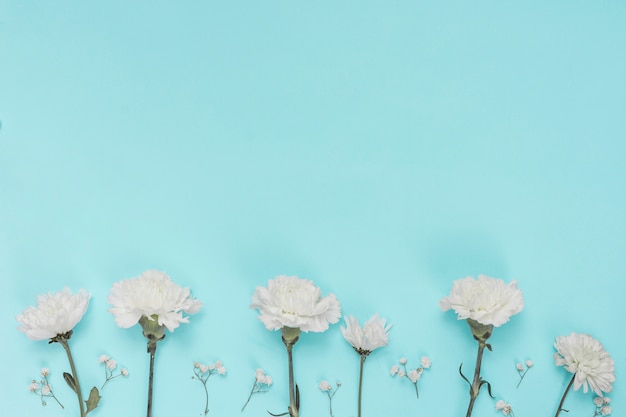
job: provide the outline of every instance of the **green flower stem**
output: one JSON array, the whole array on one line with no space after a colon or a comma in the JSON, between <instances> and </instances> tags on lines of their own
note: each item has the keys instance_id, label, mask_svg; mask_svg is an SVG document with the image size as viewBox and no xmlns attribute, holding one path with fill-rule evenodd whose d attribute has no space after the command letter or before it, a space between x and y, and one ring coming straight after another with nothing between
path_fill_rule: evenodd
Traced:
<instances>
[{"instance_id":1,"label":"green flower stem","mask_svg":"<svg viewBox=\"0 0 626 417\"><path fill-rule=\"evenodd\" d=\"M294 381L293 358L292 351L293 347L299 338L300 332L300 328L295 328L283 327L282 332L282 340L286 347L288 355L289 381L289 390L290 404L288 410L290 417L298 417L299 413L299 396L298 389Z\"/></svg>"},{"instance_id":2,"label":"green flower stem","mask_svg":"<svg viewBox=\"0 0 626 417\"><path fill-rule=\"evenodd\" d=\"M61 339L57 341L63 346L67 354L73 378L75 383L77 398L78 398L80 414L81 417L85 417L86 413L83 402L82 393L78 377L77 372L71 351L69 345L68 340L64 338L59 338Z\"/></svg>"},{"instance_id":3,"label":"green flower stem","mask_svg":"<svg viewBox=\"0 0 626 417\"><path fill-rule=\"evenodd\" d=\"M253 394L255 393L255 389L257 385L257 384L255 379L255 383L252 386L249 396L247 400L241 409L241 412L243 412L246 407L249 403L251 399Z\"/></svg>"},{"instance_id":4,"label":"green flower stem","mask_svg":"<svg viewBox=\"0 0 626 417\"><path fill-rule=\"evenodd\" d=\"M203 383L205 394L205 409L204 413L205 417L207 415L209 411L208 404L209 400L209 396L207 387L206 383L207 381L206 379Z\"/></svg>"},{"instance_id":5,"label":"green flower stem","mask_svg":"<svg viewBox=\"0 0 626 417\"><path fill-rule=\"evenodd\" d=\"M156 354L157 341L151 340L148 343L148 352L150 356L149 376L148 393L147 413L147 417L152 417L152 404L153 390L154 370L155 352Z\"/></svg>"},{"instance_id":6,"label":"green flower stem","mask_svg":"<svg viewBox=\"0 0 626 417\"><path fill-rule=\"evenodd\" d=\"M560 401L558 408L556 412L555 417L558 417L563 408L562 408L566 397L574 382L576 375L577 374L574 374L567 387Z\"/></svg>"},{"instance_id":7,"label":"green flower stem","mask_svg":"<svg viewBox=\"0 0 626 417\"><path fill-rule=\"evenodd\" d=\"M483 355L486 345L485 341L479 340L478 344L479 344L474 376L472 385L470 387L470 401L466 415L466 417L470 417L472 413L474 404L477 397L479 393L482 381L482 378L480 377L480 373Z\"/></svg>"},{"instance_id":8,"label":"green flower stem","mask_svg":"<svg viewBox=\"0 0 626 417\"><path fill-rule=\"evenodd\" d=\"M362 394L363 376L364 364L368 354L362 353L360 355L360 369L359 378L358 399L358 417L361 417L362 401Z\"/></svg>"},{"instance_id":9,"label":"green flower stem","mask_svg":"<svg viewBox=\"0 0 626 417\"><path fill-rule=\"evenodd\" d=\"M297 417L299 411L295 401L295 386L294 381L293 358L292 352L293 344L287 344L286 346L288 355L289 377L289 394L290 400L289 413L291 417Z\"/></svg>"}]
</instances>

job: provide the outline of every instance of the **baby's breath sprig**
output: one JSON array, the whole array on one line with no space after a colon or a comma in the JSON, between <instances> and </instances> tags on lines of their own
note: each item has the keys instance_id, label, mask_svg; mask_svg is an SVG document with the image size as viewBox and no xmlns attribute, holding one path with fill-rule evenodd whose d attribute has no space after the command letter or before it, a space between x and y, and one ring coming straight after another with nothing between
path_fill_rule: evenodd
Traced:
<instances>
[{"instance_id":1,"label":"baby's breath sprig","mask_svg":"<svg viewBox=\"0 0 626 417\"><path fill-rule=\"evenodd\" d=\"M321 391L326 393L329 399L329 411L330 417L334 417L332 407L332 400L334 396L342 384L339 380L336 383L334 390L332 386L328 381L324 380L319 383L319 388Z\"/></svg>"},{"instance_id":2,"label":"baby's breath sprig","mask_svg":"<svg viewBox=\"0 0 626 417\"><path fill-rule=\"evenodd\" d=\"M194 362L193 367L195 368L193 369L194 375L190 378L194 379L199 380L203 385L205 393L205 406L204 415L207 415L209 411L208 404L208 395L207 382L210 376L214 374L225 375L226 369L223 365L221 360L219 360L214 363L210 365L206 365L199 362Z\"/></svg>"},{"instance_id":3,"label":"baby's breath sprig","mask_svg":"<svg viewBox=\"0 0 626 417\"><path fill-rule=\"evenodd\" d=\"M514 417L512 406L504 401L505 400L498 400L495 406L496 410L501 411L502 415Z\"/></svg>"},{"instance_id":4,"label":"baby's breath sprig","mask_svg":"<svg viewBox=\"0 0 626 417\"><path fill-rule=\"evenodd\" d=\"M101 391L109 381L120 376L126 377L130 374L126 368L122 368L118 374L114 374L115 369L117 369L117 361L109 356L105 354L99 357L99 363L104 364L105 376L105 381L101 387Z\"/></svg>"},{"instance_id":5,"label":"baby's breath sprig","mask_svg":"<svg viewBox=\"0 0 626 417\"><path fill-rule=\"evenodd\" d=\"M49 373L50 372L48 368L42 368L40 372L41 378L38 383L34 378L28 388L32 392L40 397L42 406L48 405L44 398L53 398L63 410L65 408L62 404L54 394L51 386L48 379Z\"/></svg>"},{"instance_id":6,"label":"baby's breath sprig","mask_svg":"<svg viewBox=\"0 0 626 417\"><path fill-rule=\"evenodd\" d=\"M242 413L252 398L253 394L267 392L273 382L272 376L265 374L264 369L258 368L255 372L255 379L250 392L249 396L247 400L241 409Z\"/></svg>"},{"instance_id":7,"label":"baby's breath sprig","mask_svg":"<svg viewBox=\"0 0 626 417\"><path fill-rule=\"evenodd\" d=\"M421 366L415 369L407 369L406 365L408 360L404 357L399 360L399 365L393 365L390 371L391 376L405 377L409 379L414 385L416 394L416 398L419 399L419 395L417 383L421 377L425 369L429 369L431 365L431 361L429 357L423 355L420 359L420 364Z\"/></svg>"},{"instance_id":8,"label":"baby's breath sprig","mask_svg":"<svg viewBox=\"0 0 626 417\"><path fill-rule=\"evenodd\" d=\"M520 377L520 379L516 387L519 387L526 374L530 368L535 364L532 360L527 360L526 359L525 364L519 363L516 364L516 369Z\"/></svg>"},{"instance_id":9,"label":"baby's breath sprig","mask_svg":"<svg viewBox=\"0 0 626 417\"><path fill-rule=\"evenodd\" d=\"M592 417L603 416L609 416L612 412L612 407L609 405L612 400L608 397L603 397L597 396L593 399L596 409Z\"/></svg>"}]
</instances>

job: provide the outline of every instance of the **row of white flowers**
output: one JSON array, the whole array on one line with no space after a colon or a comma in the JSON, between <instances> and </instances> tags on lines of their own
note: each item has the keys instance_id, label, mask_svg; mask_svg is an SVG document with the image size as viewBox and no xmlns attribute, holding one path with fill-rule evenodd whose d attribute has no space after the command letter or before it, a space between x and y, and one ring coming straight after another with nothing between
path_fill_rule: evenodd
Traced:
<instances>
[{"instance_id":1,"label":"row of white flowers","mask_svg":"<svg viewBox=\"0 0 626 417\"><path fill-rule=\"evenodd\" d=\"M267 287L259 286L254 291L250 307L259 311L259 319L269 331L280 331L288 356L289 382L289 405L283 415L298 417L300 413L299 389L295 382L293 367L293 346L298 342L301 332L323 332L341 319L341 306L334 293L323 297L321 291L311 280L282 275L269 280ZM148 382L147 417L152 416L152 387L155 354L158 342L164 338L166 331L173 332L180 324L189 322L188 314L199 312L203 304L192 296L190 290L174 283L167 274L159 271L146 271L140 277L119 281L113 285L108 298L117 325L122 328L129 328L139 324L147 340L150 363ZM467 277L454 282L450 294L439 301L442 311L454 310L459 320L466 320L479 349L471 382L458 368L462 378L470 385L470 397L466 417L471 417L475 401L484 385L490 390L490 384L480 375L484 349L492 350L488 341L496 328L508 322L512 316L521 312L524 306L523 297L515 281L507 284L502 280L481 275L477 278ZM72 373L64 373L64 379L77 395L81 417L85 416L96 408L101 397L98 389L94 386L84 401L69 343L74 328L86 312L90 296L83 288L74 295L68 287L59 292L38 295L36 307L30 306L15 318L21 325L20 330L33 340L45 340L61 344L67 354ZM595 391L600 401L596 401L597 415L608 415L612 411L604 394L610 392L615 378L614 362L598 341L589 335L573 333L567 336L557 336L555 343L555 363L573 374L556 410L555 417L561 413L567 395L571 388ZM357 318L350 315L344 316L345 326L341 327L342 335L360 357L358 401L358 416L361 417L362 380L366 358L375 350L388 344L391 325L376 313L361 326ZM419 368L408 370L404 358L390 370L392 375L405 376L415 385L415 392L418 397L417 383L423 370L430 368L430 359L422 356ZM206 381L212 373L226 373L220 361L212 365L194 364L194 378L199 380L206 386ZM273 382L262 370L258 370L250 394L264 390ZM33 381L31 390L44 397L53 395L49 388L46 371L40 385ZM500 400L495 407L504 414L512 414L511 406ZM336 391L326 382L321 390L327 392L330 400ZM101 360L110 371L116 367L109 357ZM519 363L520 383L525 373L523 366ZM107 373L106 383L113 375Z\"/></svg>"}]
</instances>

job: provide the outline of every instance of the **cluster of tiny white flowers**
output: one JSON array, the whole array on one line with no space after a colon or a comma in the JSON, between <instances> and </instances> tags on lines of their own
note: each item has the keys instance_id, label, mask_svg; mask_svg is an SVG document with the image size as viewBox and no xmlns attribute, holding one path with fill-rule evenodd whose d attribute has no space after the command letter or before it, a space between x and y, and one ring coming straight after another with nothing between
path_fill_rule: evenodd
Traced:
<instances>
[{"instance_id":1,"label":"cluster of tiny white flowers","mask_svg":"<svg viewBox=\"0 0 626 417\"><path fill-rule=\"evenodd\" d=\"M40 372L41 378L38 383L34 378L28 387L29 390L40 397L42 406L46 406L47 404L44 398L46 397L55 399L61 408L65 408L56 397L53 392L50 384L48 378L50 372L48 368L42 368Z\"/></svg>"},{"instance_id":2,"label":"cluster of tiny white flowers","mask_svg":"<svg viewBox=\"0 0 626 417\"><path fill-rule=\"evenodd\" d=\"M104 354L99 357L98 361L100 364L104 364L105 372L105 381L101 387L102 390L109 381L117 377L121 376L125 377L129 375L129 371L125 368L121 368L118 374L114 374L114 372L117 368L117 361L108 355Z\"/></svg>"},{"instance_id":3,"label":"cluster of tiny white flowers","mask_svg":"<svg viewBox=\"0 0 626 417\"><path fill-rule=\"evenodd\" d=\"M416 393L416 397L419 398L417 383L421 377L425 369L429 369L431 366L431 362L430 358L426 356L422 356L420 359L420 367L413 369L407 369L407 359L403 357L399 361L399 365L393 365L390 371L391 376L406 377L414 384Z\"/></svg>"},{"instance_id":4,"label":"cluster of tiny white flowers","mask_svg":"<svg viewBox=\"0 0 626 417\"><path fill-rule=\"evenodd\" d=\"M609 405L611 401L609 397L602 397L598 396L594 398L594 403L596 407L593 417L600 416L606 416L612 414L612 407Z\"/></svg>"},{"instance_id":5,"label":"cluster of tiny white flowers","mask_svg":"<svg viewBox=\"0 0 626 417\"><path fill-rule=\"evenodd\" d=\"M266 374L264 370L258 367L255 372L255 379L251 390L248 398L241 410L243 412L250 400L253 394L264 392L268 391L273 382L272 376Z\"/></svg>"},{"instance_id":6,"label":"cluster of tiny white flowers","mask_svg":"<svg viewBox=\"0 0 626 417\"><path fill-rule=\"evenodd\" d=\"M259 385L259 387L260 387L264 385L269 387L273 382L272 377L269 375L265 374L264 370L260 368L258 368L255 372L255 385Z\"/></svg>"},{"instance_id":7,"label":"cluster of tiny white flowers","mask_svg":"<svg viewBox=\"0 0 626 417\"><path fill-rule=\"evenodd\" d=\"M209 411L208 408L208 390L206 385L208 380L210 376L214 374L225 375L226 373L226 369L223 364L221 360L217 360L215 363L208 365L198 362L197 361L193 363L193 368L194 375L190 378L198 380L203 384L206 398L204 414L207 415Z\"/></svg>"},{"instance_id":8,"label":"cluster of tiny white flowers","mask_svg":"<svg viewBox=\"0 0 626 417\"><path fill-rule=\"evenodd\" d=\"M332 399L338 390L342 385L341 381L337 381L334 389L328 380L322 380L319 384L319 388L322 392L326 393L329 399L329 413L330 417L334 417L332 409Z\"/></svg>"},{"instance_id":9,"label":"cluster of tiny white flowers","mask_svg":"<svg viewBox=\"0 0 626 417\"><path fill-rule=\"evenodd\" d=\"M516 369L520 377L520 379L517 385L518 388L524 378L529 369L535 364L532 360L526 360L524 364L520 362L516 363Z\"/></svg>"},{"instance_id":10,"label":"cluster of tiny white flowers","mask_svg":"<svg viewBox=\"0 0 626 417\"><path fill-rule=\"evenodd\" d=\"M498 400L500 401L497 401L495 406L496 410L497 410L501 411L503 415L507 416L509 415L514 416L512 406L504 401L502 400Z\"/></svg>"}]
</instances>

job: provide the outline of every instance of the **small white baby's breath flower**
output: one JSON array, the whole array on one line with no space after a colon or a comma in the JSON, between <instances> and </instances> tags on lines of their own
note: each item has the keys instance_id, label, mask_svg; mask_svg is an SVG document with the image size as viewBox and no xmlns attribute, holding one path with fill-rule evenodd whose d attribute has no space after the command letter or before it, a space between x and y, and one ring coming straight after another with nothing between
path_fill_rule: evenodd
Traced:
<instances>
[{"instance_id":1,"label":"small white baby's breath flower","mask_svg":"<svg viewBox=\"0 0 626 417\"><path fill-rule=\"evenodd\" d=\"M528 360L525 362L526 366L526 367L531 368L534 364L535 363L531 360Z\"/></svg>"},{"instance_id":2,"label":"small white baby's breath flower","mask_svg":"<svg viewBox=\"0 0 626 417\"><path fill-rule=\"evenodd\" d=\"M408 372L408 376L411 381L411 382L416 383L420 378L421 374L422 373L417 370L411 370Z\"/></svg>"},{"instance_id":3,"label":"small white baby's breath flower","mask_svg":"<svg viewBox=\"0 0 626 417\"><path fill-rule=\"evenodd\" d=\"M51 391L51 386L47 384L41 387L41 394L44 395L49 395Z\"/></svg>"},{"instance_id":4,"label":"small white baby's breath flower","mask_svg":"<svg viewBox=\"0 0 626 417\"><path fill-rule=\"evenodd\" d=\"M106 363L106 367L111 371L115 370L117 366L117 363L115 359L109 359Z\"/></svg>"},{"instance_id":5,"label":"small white baby's breath flower","mask_svg":"<svg viewBox=\"0 0 626 417\"><path fill-rule=\"evenodd\" d=\"M29 391L34 392L36 392L39 388L40 387L38 383L34 381L28 386Z\"/></svg>"},{"instance_id":6,"label":"small white baby's breath flower","mask_svg":"<svg viewBox=\"0 0 626 417\"><path fill-rule=\"evenodd\" d=\"M398 365L393 365L390 370L390 373L392 376L396 376L394 375L398 374L399 370L400 369Z\"/></svg>"},{"instance_id":7,"label":"small white baby's breath flower","mask_svg":"<svg viewBox=\"0 0 626 417\"><path fill-rule=\"evenodd\" d=\"M399 359L399 363L403 365L405 365L407 362L407 358L403 357Z\"/></svg>"},{"instance_id":8,"label":"small white baby's breath flower","mask_svg":"<svg viewBox=\"0 0 626 417\"><path fill-rule=\"evenodd\" d=\"M522 371L524 370L524 365L521 364L523 363L517 363L516 365L516 369L521 372Z\"/></svg>"},{"instance_id":9,"label":"small white baby's breath flower","mask_svg":"<svg viewBox=\"0 0 626 417\"><path fill-rule=\"evenodd\" d=\"M109 361L110 357L109 355L104 354L100 356L98 360L100 364L101 363L107 363L105 362Z\"/></svg>"},{"instance_id":10,"label":"small white baby's breath flower","mask_svg":"<svg viewBox=\"0 0 626 417\"><path fill-rule=\"evenodd\" d=\"M602 406L600 410L602 416L606 416L611 414L612 412L612 407L607 405L603 406Z\"/></svg>"},{"instance_id":11,"label":"small white baby's breath flower","mask_svg":"<svg viewBox=\"0 0 626 417\"><path fill-rule=\"evenodd\" d=\"M328 381L324 380L319 383L319 389L322 391L329 391L333 388L332 387Z\"/></svg>"},{"instance_id":12,"label":"small white baby's breath flower","mask_svg":"<svg viewBox=\"0 0 626 417\"><path fill-rule=\"evenodd\" d=\"M423 368L428 369L431 367L431 359L427 356L422 356L420 359L420 363Z\"/></svg>"},{"instance_id":13,"label":"small white baby's breath flower","mask_svg":"<svg viewBox=\"0 0 626 417\"><path fill-rule=\"evenodd\" d=\"M122 368L120 371L120 374L123 376L128 376L129 374L128 370L126 368Z\"/></svg>"}]
</instances>

